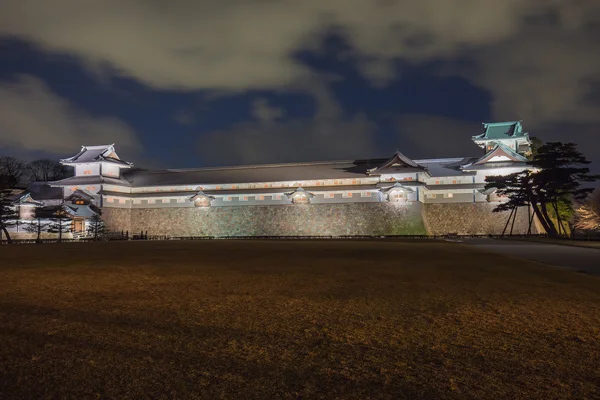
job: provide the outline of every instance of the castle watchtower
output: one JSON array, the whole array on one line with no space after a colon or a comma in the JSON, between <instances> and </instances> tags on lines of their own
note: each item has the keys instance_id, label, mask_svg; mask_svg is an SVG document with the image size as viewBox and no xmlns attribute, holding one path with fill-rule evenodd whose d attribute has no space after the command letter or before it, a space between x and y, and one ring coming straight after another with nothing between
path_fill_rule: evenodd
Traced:
<instances>
[{"instance_id":1,"label":"castle watchtower","mask_svg":"<svg viewBox=\"0 0 600 400\"><path fill-rule=\"evenodd\" d=\"M484 133L472 137L472 140L487 153L495 148L497 144L501 144L509 148L519 155L527 156L531 154L531 141L529 137L529 133L523 132L522 121L514 121L510 122L483 123Z\"/></svg>"},{"instance_id":2,"label":"castle watchtower","mask_svg":"<svg viewBox=\"0 0 600 400\"><path fill-rule=\"evenodd\" d=\"M73 166L75 170L75 177L84 176L90 177L95 176L103 176L117 179L121 177L121 170L130 168L134 165L121 160L116 153L114 148L114 144L109 145L89 146L83 146L80 152L74 156L69 158L60 160L60 164Z\"/></svg>"}]
</instances>

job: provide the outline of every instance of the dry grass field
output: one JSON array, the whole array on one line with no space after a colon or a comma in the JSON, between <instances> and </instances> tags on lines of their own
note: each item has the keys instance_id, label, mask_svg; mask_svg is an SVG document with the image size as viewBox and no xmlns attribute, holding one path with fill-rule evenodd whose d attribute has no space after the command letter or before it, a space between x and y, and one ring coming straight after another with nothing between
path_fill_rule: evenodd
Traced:
<instances>
[{"instance_id":1,"label":"dry grass field","mask_svg":"<svg viewBox=\"0 0 600 400\"><path fill-rule=\"evenodd\" d=\"M479 252L461 244L400 241L200 241L192 242L128 242L0 246L0 399L181 399L214 398L247 399L338 398L379 399L600 399L600 278L593 277Z\"/></svg>"}]
</instances>

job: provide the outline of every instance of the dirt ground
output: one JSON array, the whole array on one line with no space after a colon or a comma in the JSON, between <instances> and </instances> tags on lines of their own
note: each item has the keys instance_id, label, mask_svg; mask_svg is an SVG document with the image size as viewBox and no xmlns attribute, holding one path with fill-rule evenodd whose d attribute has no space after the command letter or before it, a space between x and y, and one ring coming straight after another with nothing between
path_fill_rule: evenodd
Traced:
<instances>
[{"instance_id":1,"label":"dirt ground","mask_svg":"<svg viewBox=\"0 0 600 400\"><path fill-rule=\"evenodd\" d=\"M335 398L378 399L600 399L600 278L488 254L463 244L410 241L223 241L78 243L0 246L0 399L181 399L214 398L249 399Z\"/></svg>"}]
</instances>

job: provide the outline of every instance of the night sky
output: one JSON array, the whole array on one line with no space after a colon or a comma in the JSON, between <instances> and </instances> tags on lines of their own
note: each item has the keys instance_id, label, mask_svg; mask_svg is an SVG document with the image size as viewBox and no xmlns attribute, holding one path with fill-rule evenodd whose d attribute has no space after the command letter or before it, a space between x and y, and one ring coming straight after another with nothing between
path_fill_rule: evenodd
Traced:
<instances>
[{"instance_id":1,"label":"night sky","mask_svg":"<svg viewBox=\"0 0 600 400\"><path fill-rule=\"evenodd\" d=\"M59 158L77 153L81 145L115 143L120 156L142 167L157 168L362 158L391 156L396 147L411 158L468 156L480 154L470 137L481 132L482 121L523 120L525 130L545 141L575 141L599 171L600 148L600 0L380 0L231 0L197 1L175 0L3 0L0 4L0 152L27 159L39 157Z\"/></svg>"}]
</instances>

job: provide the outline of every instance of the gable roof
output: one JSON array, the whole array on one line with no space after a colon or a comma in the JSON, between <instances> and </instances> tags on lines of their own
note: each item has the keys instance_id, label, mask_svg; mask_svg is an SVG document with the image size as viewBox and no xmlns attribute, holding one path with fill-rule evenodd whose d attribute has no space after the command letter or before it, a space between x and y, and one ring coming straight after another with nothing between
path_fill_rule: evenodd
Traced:
<instances>
[{"instance_id":1,"label":"gable roof","mask_svg":"<svg viewBox=\"0 0 600 400\"><path fill-rule=\"evenodd\" d=\"M484 131L481 135L472 136L474 140L494 140L516 138L522 137L527 138L529 134L524 132L522 126L522 121L512 121L508 122L483 123Z\"/></svg>"},{"instance_id":2,"label":"gable roof","mask_svg":"<svg viewBox=\"0 0 600 400\"><path fill-rule=\"evenodd\" d=\"M29 186L27 190L21 191L10 197L11 200L16 201L27 196L30 196L32 200L39 202L45 200L63 200L63 189L60 187L52 187L45 182L34 182Z\"/></svg>"},{"instance_id":3,"label":"gable roof","mask_svg":"<svg viewBox=\"0 0 600 400\"><path fill-rule=\"evenodd\" d=\"M72 157L60 160L61 163L66 164L71 164L95 162L108 162L122 165L128 167L132 166L132 164L121 160L116 153L114 147L114 143L109 145L87 146L83 146L79 153Z\"/></svg>"},{"instance_id":4,"label":"gable roof","mask_svg":"<svg viewBox=\"0 0 600 400\"><path fill-rule=\"evenodd\" d=\"M521 166L527 166L527 158L517 153L507 146L501 143L497 143L494 148L478 159L468 164L462 166L461 169L479 169L476 167L483 167L490 166L502 168L504 167Z\"/></svg>"},{"instance_id":5,"label":"gable roof","mask_svg":"<svg viewBox=\"0 0 600 400\"><path fill-rule=\"evenodd\" d=\"M34 200L29 192L23 192L18 195L18 197L12 196L11 195L12 204L40 206L44 205L43 204L42 202Z\"/></svg>"},{"instance_id":6,"label":"gable roof","mask_svg":"<svg viewBox=\"0 0 600 400\"><path fill-rule=\"evenodd\" d=\"M411 188L405 186L397 182L395 184L387 188L383 188L379 190L383 193L384 193L388 194L394 191L413 192L415 191Z\"/></svg>"},{"instance_id":7,"label":"gable roof","mask_svg":"<svg viewBox=\"0 0 600 400\"><path fill-rule=\"evenodd\" d=\"M72 194L68 196L65 200L70 200L74 198L80 198L90 200L94 199L94 195L88 191L84 189L76 189Z\"/></svg>"},{"instance_id":8,"label":"gable roof","mask_svg":"<svg viewBox=\"0 0 600 400\"><path fill-rule=\"evenodd\" d=\"M411 172L422 171L426 169L418 164L408 157L403 154L397 149L394 155L379 166L375 168L368 170L369 174L378 174L400 172Z\"/></svg>"}]
</instances>

